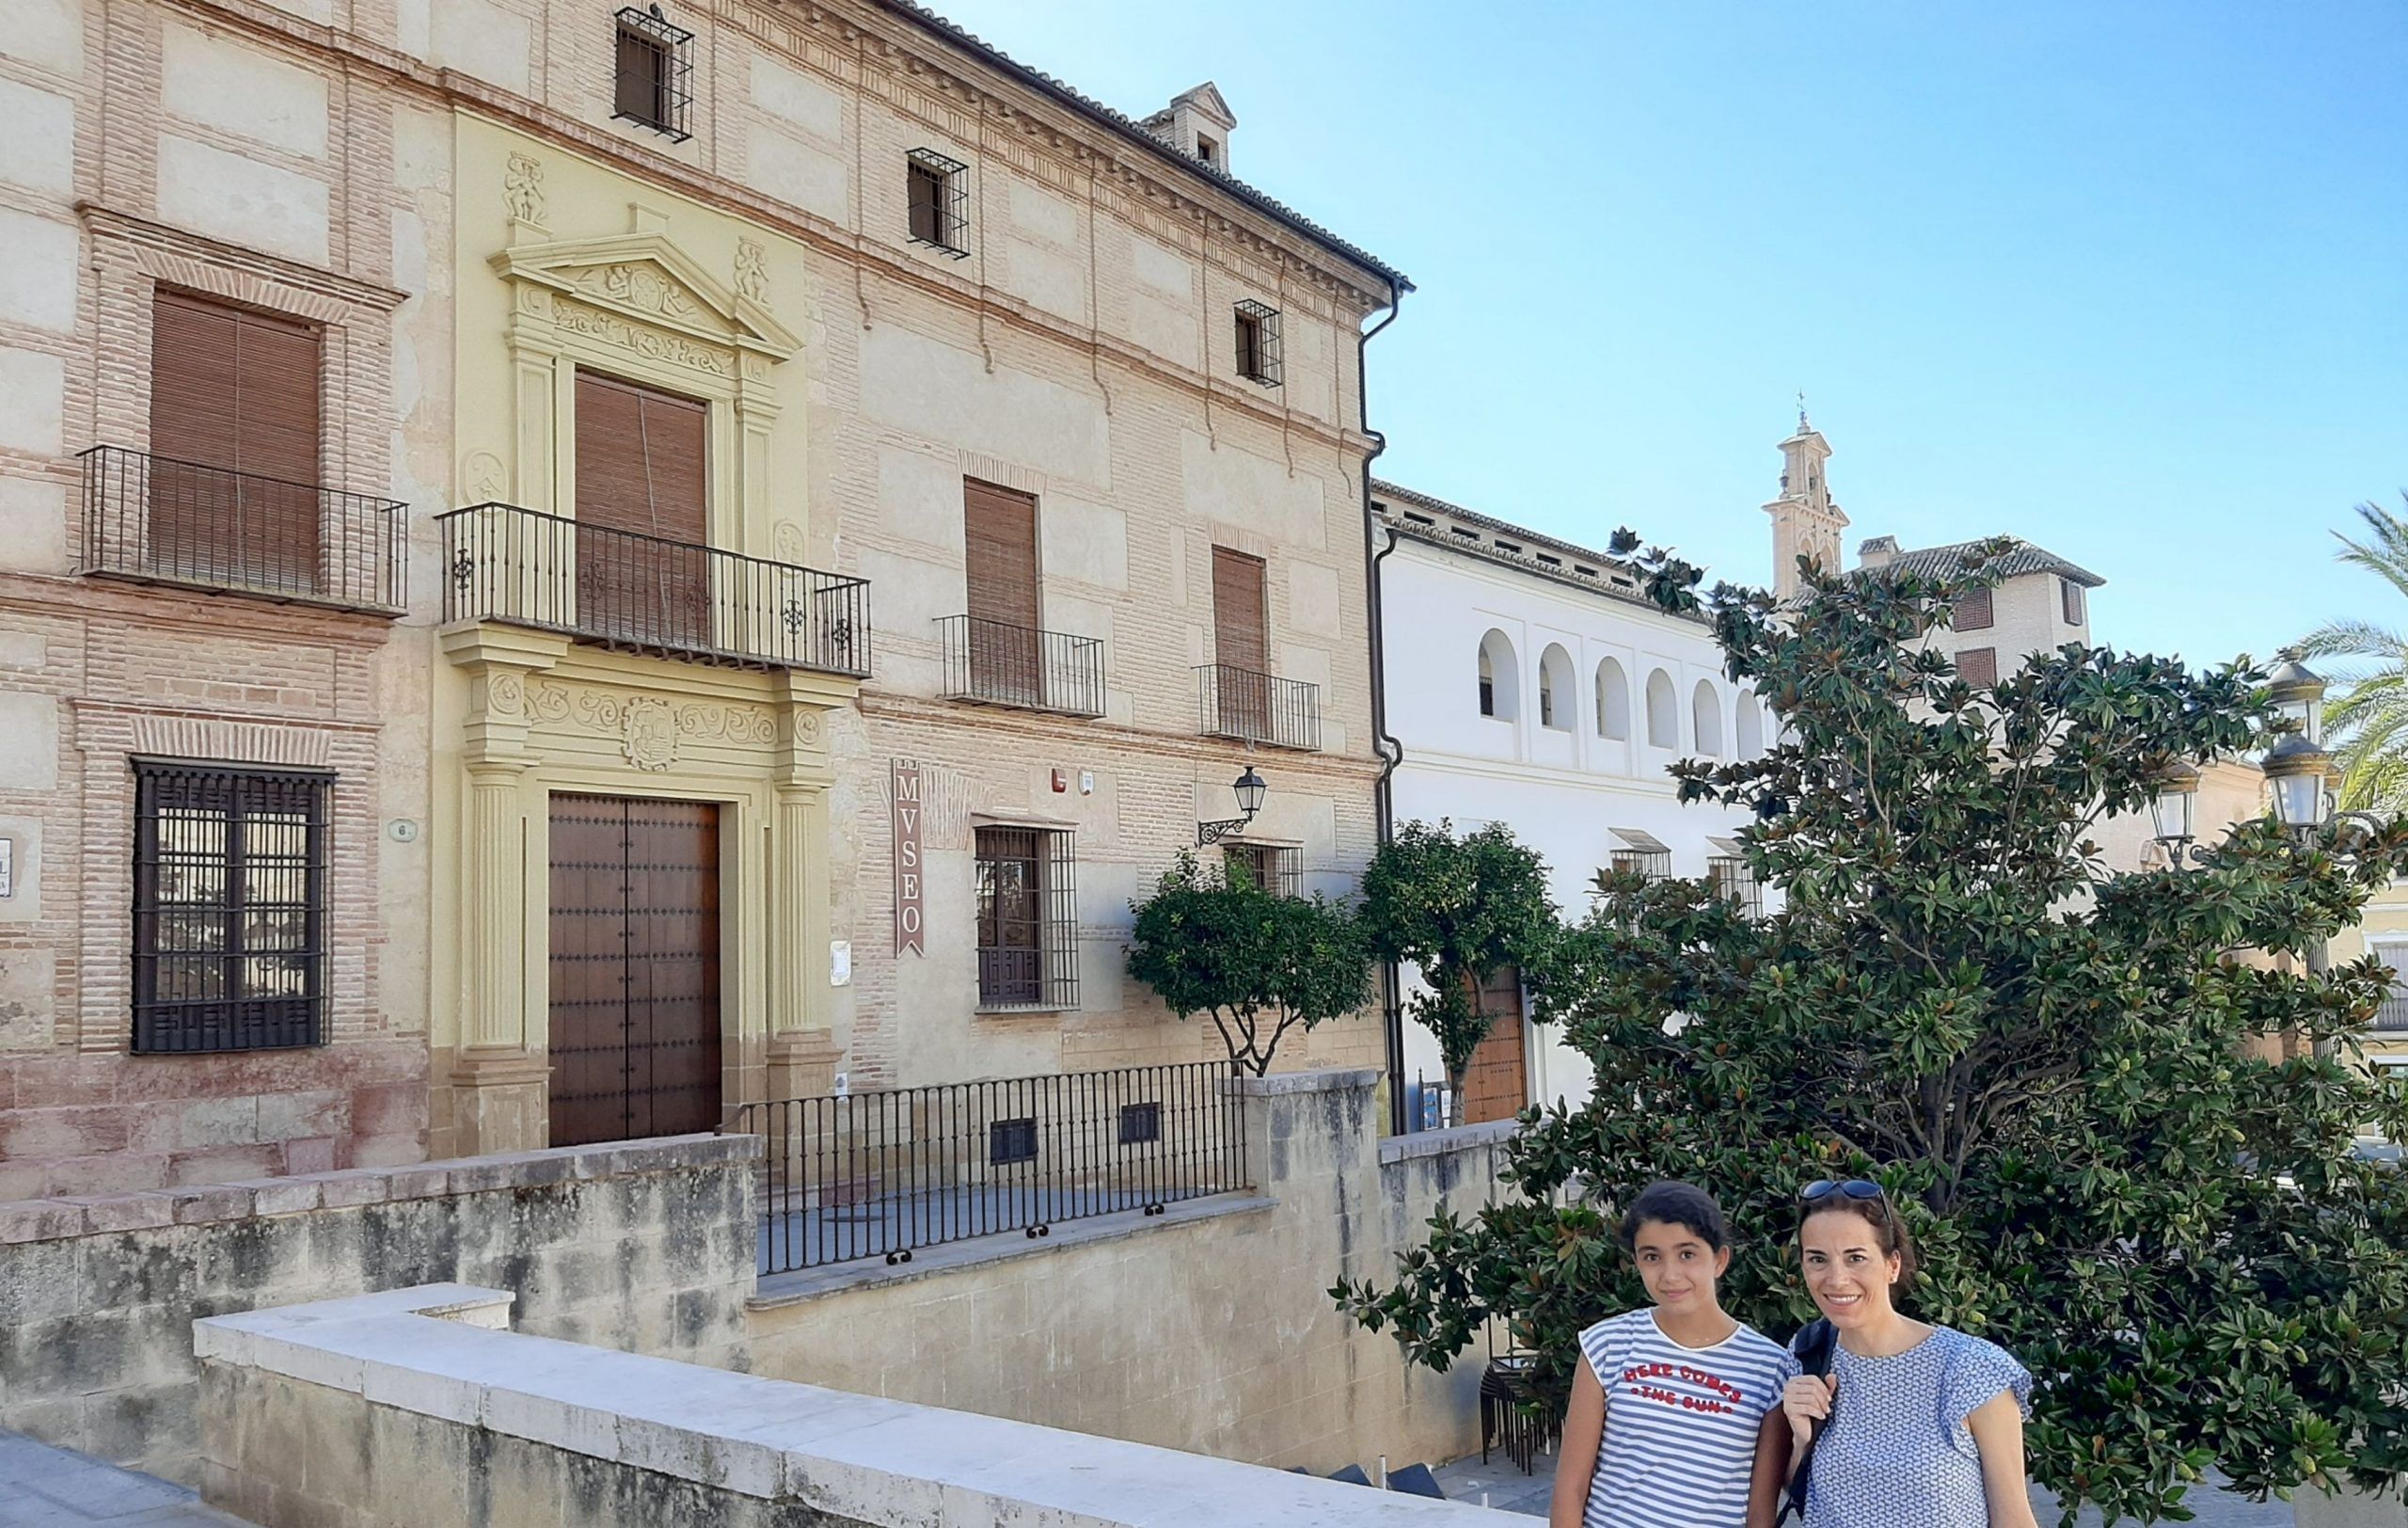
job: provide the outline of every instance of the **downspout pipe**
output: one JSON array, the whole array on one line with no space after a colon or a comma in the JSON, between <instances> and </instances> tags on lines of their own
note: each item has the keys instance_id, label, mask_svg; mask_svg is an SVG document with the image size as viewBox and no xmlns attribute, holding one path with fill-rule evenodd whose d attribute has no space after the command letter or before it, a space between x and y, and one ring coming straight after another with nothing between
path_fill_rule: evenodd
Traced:
<instances>
[{"instance_id":1,"label":"downspout pipe","mask_svg":"<svg viewBox=\"0 0 2408 1528\"><path fill-rule=\"evenodd\" d=\"M1381 524L1373 508L1371 463L1387 449L1386 437L1369 424L1367 353L1369 342L1397 318L1406 284L1391 283L1386 314L1358 336L1358 424L1372 445L1361 466L1367 581L1368 647L1371 691L1372 745L1383 762L1374 785L1377 843L1384 848L1393 840L1394 823L1392 777L1403 756L1400 741L1388 733L1386 702L1382 563L1396 548L1395 531ZM1384 963L1382 973L1383 1024L1387 1074L1390 1134L1403 1134L1406 1124L1403 1088L1403 1039L1400 966L1393 961ZM1385 540L1375 552L1374 542Z\"/></svg>"}]
</instances>

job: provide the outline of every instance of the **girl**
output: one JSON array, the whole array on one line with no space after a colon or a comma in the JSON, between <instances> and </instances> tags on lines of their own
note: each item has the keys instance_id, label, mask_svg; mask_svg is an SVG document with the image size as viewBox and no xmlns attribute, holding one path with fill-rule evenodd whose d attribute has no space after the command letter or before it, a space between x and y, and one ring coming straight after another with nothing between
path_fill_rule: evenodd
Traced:
<instances>
[{"instance_id":1,"label":"girl","mask_svg":"<svg viewBox=\"0 0 2408 1528\"><path fill-rule=\"evenodd\" d=\"M1803 1509L1803 1528L2038 1528L2027 1494L2022 1433L2031 1384L2028 1373L2002 1348L1968 1334L1911 1319L1895 1309L1893 1292L1913 1275L1912 1241L1882 1187L1868 1181L1823 1181L1801 1189L1800 1251L1807 1288L1837 1334L1829 1376L1789 1378L1782 1404L1800 1450L1819 1419L1830 1421L1813 1450Z\"/></svg>"},{"instance_id":2,"label":"girl","mask_svg":"<svg viewBox=\"0 0 2408 1528\"><path fill-rule=\"evenodd\" d=\"M1785 1350L1720 1310L1716 1282L1730 1264L1729 1237L1723 1215L1710 1195L1686 1183L1656 1183L1639 1195L1620 1223L1618 1239L1634 1259L1653 1306L1611 1317L1580 1333L1583 1361L1576 1375L1553 1488L1549 1528L1771 1528L1789 1452L1780 1405L1783 1385L1799 1368Z\"/></svg>"}]
</instances>

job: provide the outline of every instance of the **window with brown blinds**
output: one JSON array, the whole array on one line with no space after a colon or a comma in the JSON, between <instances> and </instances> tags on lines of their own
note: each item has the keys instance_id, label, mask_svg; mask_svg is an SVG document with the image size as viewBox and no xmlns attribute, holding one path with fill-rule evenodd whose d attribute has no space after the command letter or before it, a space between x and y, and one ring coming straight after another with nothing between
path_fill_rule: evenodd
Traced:
<instances>
[{"instance_id":1,"label":"window with brown blinds","mask_svg":"<svg viewBox=\"0 0 2408 1528\"><path fill-rule=\"evenodd\" d=\"M1985 687L1993 686L1998 682L1997 654L1994 647L1985 646L1961 650L1956 656L1956 663L1959 676L1971 685Z\"/></svg>"},{"instance_id":2,"label":"window with brown blinds","mask_svg":"<svg viewBox=\"0 0 2408 1528\"><path fill-rule=\"evenodd\" d=\"M1213 548L1214 654L1221 730L1248 738L1267 736L1271 705L1267 654L1266 569L1263 558L1217 546Z\"/></svg>"},{"instance_id":3,"label":"window with brown blinds","mask_svg":"<svg viewBox=\"0 0 2408 1528\"><path fill-rule=\"evenodd\" d=\"M1040 704L1044 699L1038 639L1039 613L1036 497L976 480L964 480L968 645L973 686L981 697L1021 704Z\"/></svg>"},{"instance_id":4,"label":"window with brown blinds","mask_svg":"<svg viewBox=\"0 0 2408 1528\"><path fill-rule=\"evenodd\" d=\"M161 288L153 297L148 557L159 571L307 591L318 585L320 529L321 337L317 326Z\"/></svg>"},{"instance_id":5,"label":"window with brown blinds","mask_svg":"<svg viewBox=\"0 0 2408 1528\"><path fill-rule=\"evenodd\" d=\"M2070 579L2060 579L2061 599L2065 621L2070 625L2083 625L2085 619L2083 587Z\"/></svg>"},{"instance_id":6,"label":"window with brown blinds","mask_svg":"<svg viewBox=\"0 0 2408 1528\"><path fill-rule=\"evenodd\" d=\"M580 370L577 375L575 433L579 620L587 628L631 643L686 647L707 645L711 633L706 520L706 406L698 402Z\"/></svg>"},{"instance_id":7,"label":"window with brown blinds","mask_svg":"<svg viewBox=\"0 0 2408 1528\"><path fill-rule=\"evenodd\" d=\"M1989 629L1994 623L1993 591L1986 586L1967 591L1956 603L1953 625L1959 630L1974 630Z\"/></svg>"}]
</instances>

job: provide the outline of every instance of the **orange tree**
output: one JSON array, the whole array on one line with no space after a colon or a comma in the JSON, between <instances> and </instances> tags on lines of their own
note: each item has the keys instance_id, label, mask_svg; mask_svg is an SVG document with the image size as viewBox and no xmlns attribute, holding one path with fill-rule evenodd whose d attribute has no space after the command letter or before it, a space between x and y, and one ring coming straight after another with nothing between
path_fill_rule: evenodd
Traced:
<instances>
[{"instance_id":1,"label":"orange tree","mask_svg":"<svg viewBox=\"0 0 2408 1528\"><path fill-rule=\"evenodd\" d=\"M1537 1008L1595 1068L1588 1100L1538 1113L1509 1150L1511 1195L1469 1217L1437 1216L1386 1284L1341 1284L1331 1293L1360 1323L1394 1331L1413 1360L1442 1369L1497 1319L1555 1386L1568 1385L1580 1328L1644 1297L1609 1234L1614 1207L1656 1177L1687 1178L1719 1195L1745 1238L1725 1288L1732 1310L1780 1339L1810 1313L1788 1248L1799 1182L1826 1174L1878 1176L1897 1196L1926 1254L1908 1308L2002 1342L2036 1376L2031 1467L2066 1503L2146 1520L2189 1518L2184 1494L2211 1464L2254 1496L2327 1476L2376 1486L2408 1466L2408 1179L2353 1150L2364 1126L2408 1140L2408 1096L2350 1063L2387 978L2369 961L2314 976L2242 963L2239 951L2299 951L2340 929L2408 857L2399 824L2301 840L2265 820L2238 825L2194 869L2110 874L2091 836L2102 816L2145 810L2158 768L2260 747L2279 724L2246 663L2198 674L2172 661L2074 645L2036 656L1993 686L1972 686L1924 641L2002 549L1990 547L1963 577L1807 571L1798 601L1721 585L1702 596L1697 570L1658 550L1641 559L1659 604L1710 614L1733 678L1749 682L1782 720L1781 742L1759 760L1676 767L1682 799L1755 806L1743 854L1780 909L1754 918L1697 883L1601 875L1596 907L1528 975ZM2286 1031L2331 1043L2270 1059L2247 1042Z\"/></svg>"}]
</instances>

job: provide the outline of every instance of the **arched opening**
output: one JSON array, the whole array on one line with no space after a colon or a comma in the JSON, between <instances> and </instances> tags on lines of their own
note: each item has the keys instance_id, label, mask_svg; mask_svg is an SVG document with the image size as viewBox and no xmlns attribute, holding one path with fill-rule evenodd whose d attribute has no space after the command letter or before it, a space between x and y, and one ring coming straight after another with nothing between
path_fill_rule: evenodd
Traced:
<instances>
[{"instance_id":1,"label":"arched opening","mask_svg":"<svg viewBox=\"0 0 2408 1528\"><path fill-rule=\"evenodd\" d=\"M1676 698L1670 676L1660 669L1651 673L1646 684L1647 742L1652 747L1662 749L1676 749L1680 746Z\"/></svg>"},{"instance_id":2,"label":"arched opening","mask_svg":"<svg viewBox=\"0 0 2408 1528\"><path fill-rule=\"evenodd\" d=\"M1625 674L1617 660L1608 657L1600 662L1596 672L1596 716L1599 736L1611 740L1627 740L1630 735L1630 700Z\"/></svg>"},{"instance_id":3,"label":"arched opening","mask_svg":"<svg viewBox=\"0 0 2408 1528\"><path fill-rule=\"evenodd\" d=\"M1764 719L1760 704L1752 692L1742 692L1738 700L1735 712L1735 741L1737 756L1741 760L1755 760L1764 755Z\"/></svg>"},{"instance_id":4,"label":"arched opening","mask_svg":"<svg viewBox=\"0 0 2408 1528\"><path fill-rule=\"evenodd\" d=\"M1560 645L1550 645L1543 652L1539 674L1541 723L1544 726L1562 730L1572 729L1576 706L1572 678L1573 671L1568 654Z\"/></svg>"},{"instance_id":5,"label":"arched opening","mask_svg":"<svg viewBox=\"0 0 2408 1528\"><path fill-rule=\"evenodd\" d=\"M1491 629L1481 641L1478 657L1480 715L1512 722L1517 715L1517 676L1516 661L1512 644L1501 630Z\"/></svg>"},{"instance_id":6,"label":"arched opening","mask_svg":"<svg viewBox=\"0 0 2408 1528\"><path fill-rule=\"evenodd\" d=\"M1719 757L1723 751L1723 733L1719 698L1710 681L1700 680L1694 690L1692 703L1692 720L1696 752L1703 756Z\"/></svg>"}]
</instances>

